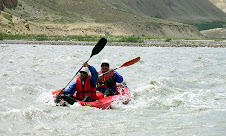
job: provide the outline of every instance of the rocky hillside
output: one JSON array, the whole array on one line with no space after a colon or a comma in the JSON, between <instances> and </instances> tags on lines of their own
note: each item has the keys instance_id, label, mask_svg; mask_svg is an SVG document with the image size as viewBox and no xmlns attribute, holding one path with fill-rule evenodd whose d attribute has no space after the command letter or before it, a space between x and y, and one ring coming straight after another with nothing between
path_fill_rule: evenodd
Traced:
<instances>
[{"instance_id":1,"label":"rocky hillside","mask_svg":"<svg viewBox=\"0 0 226 136\"><path fill-rule=\"evenodd\" d=\"M4 10L4 7L13 8L15 8L17 6L18 2L18 0L0 0L0 10Z\"/></svg>"},{"instance_id":2,"label":"rocky hillside","mask_svg":"<svg viewBox=\"0 0 226 136\"><path fill-rule=\"evenodd\" d=\"M103 1L109 5L117 9L135 13L153 17L170 20L179 22L188 23L196 23L202 21L203 21L226 20L226 13L225 13L215 6L208 0L122 0L101 0ZM224 3L223 1L221 4Z\"/></svg>"},{"instance_id":3,"label":"rocky hillside","mask_svg":"<svg viewBox=\"0 0 226 136\"><path fill-rule=\"evenodd\" d=\"M161 37L180 37L197 38L202 37L201 33L193 26L187 25L182 23L178 23L155 18L130 12L117 9L105 3L101 0L76 0L78 1L72 0L63 1L61 0L20 0L17 7L14 9L5 8L4 11L10 13L8 16L6 13L2 12L0 20L3 27L0 27L0 31L9 33L26 34L40 34L63 35L127 35Z\"/></svg>"},{"instance_id":4,"label":"rocky hillside","mask_svg":"<svg viewBox=\"0 0 226 136\"><path fill-rule=\"evenodd\" d=\"M213 29L201 31L201 32L204 36L208 38L213 38L211 37L217 38L226 39L226 28L216 28L218 29Z\"/></svg>"},{"instance_id":5,"label":"rocky hillside","mask_svg":"<svg viewBox=\"0 0 226 136\"><path fill-rule=\"evenodd\" d=\"M15 34L40 34L63 35L130 35L141 36L164 37L178 37L197 38L202 37L201 33L193 26L182 23L164 20L162 19L174 20L181 22L208 20L221 20L225 18L225 13L212 5L208 0L185 1L177 0L172 1L170 0L114 0L69 0L65 1L61 0L20 0L19 2L16 0L0 0L1 9L5 6L4 12L1 12L0 17L0 31Z\"/></svg>"},{"instance_id":6,"label":"rocky hillside","mask_svg":"<svg viewBox=\"0 0 226 136\"><path fill-rule=\"evenodd\" d=\"M217 38L226 39L226 25L225 28L221 28L206 30L200 32L202 33L204 37L210 38L214 38L212 37ZM220 9L226 13L226 0L208 0L211 2Z\"/></svg>"}]
</instances>

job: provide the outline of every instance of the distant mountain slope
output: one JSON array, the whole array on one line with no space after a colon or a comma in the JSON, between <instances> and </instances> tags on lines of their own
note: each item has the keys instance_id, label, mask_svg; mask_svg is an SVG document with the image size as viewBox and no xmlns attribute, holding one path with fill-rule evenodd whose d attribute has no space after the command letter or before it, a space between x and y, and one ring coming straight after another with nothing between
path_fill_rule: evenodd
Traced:
<instances>
[{"instance_id":1,"label":"distant mountain slope","mask_svg":"<svg viewBox=\"0 0 226 136\"><path fill-rule=\"evenodd\" d=\"M179 22L189 22L189 23L201 21L225 20L226 20L226 13L225 13L216 7L208 0L101 0L108 4L120 10L123 10L136 13L159 18L164 19L171 20Z\"/></svg>"},{"instance_id":2,"label":"distant mountain slope","mask_svg":"<svg viewBox=\"0 0 226 136\"><path fill-rule=\"evenodd\" d=\"M208 0L211 2L220 9L226 13L226 0Z\"/></svg>"},{"instance_id":3,"label":"distant mountain slope","mask_svg":"<svg viewBox=\"0 0 226 136\"><path fill-rule=\"evenodd\" d=\"M143 15L127 10L116 8L116 5L114 6L107 4L101 0L34 0L20 0L17 7L9 9L5 7L5 11L13 15L12 18L9 14L6 19L5 13L1 15L0 24L1 25L0 30L1 32L31 34L46 34L69 35L129 35L142 36L165 37L188 37L197 38L202 37L201 33L193 26L175 22L155 18L148 16ZM25 29L23 24L26 24L29 23L29 29Z\"/></svg>"}]
</instances>

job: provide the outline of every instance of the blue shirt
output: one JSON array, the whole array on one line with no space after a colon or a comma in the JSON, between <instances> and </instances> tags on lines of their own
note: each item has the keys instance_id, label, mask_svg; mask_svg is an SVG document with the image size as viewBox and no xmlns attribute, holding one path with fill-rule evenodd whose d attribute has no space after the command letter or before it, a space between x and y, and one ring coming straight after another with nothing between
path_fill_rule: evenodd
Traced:
<instances>
[{"instance_id":1,"label":"blue shirt","mask_svg":"<svg viewBox=\"0 0 226 136\"><path fill-rule=\"evenodd\" d=\"M117 76L113 76L113 80L114 79L116 83L122 83L123 81L123 77L120 75L119 74L117 71L113 71L115 72Z\"/></svg>"}]
</instances>

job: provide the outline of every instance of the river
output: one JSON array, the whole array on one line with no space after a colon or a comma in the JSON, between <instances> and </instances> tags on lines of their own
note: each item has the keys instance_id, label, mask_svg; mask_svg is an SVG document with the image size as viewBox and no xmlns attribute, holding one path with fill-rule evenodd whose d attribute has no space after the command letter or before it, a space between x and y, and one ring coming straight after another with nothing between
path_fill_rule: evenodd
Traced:
<instances>
[{"instance_id":1,"label":"river","mask_svg":"<svg viewBox=\"0 0 226 136\"><path fill-rule=\"evenodd\" d=\"M116 136L137 136L162 135L173 136L177 135L189 136L193 135L208 136L225 136L226 130L226 48L196 47L198 48L184 47L135 47L107 46L98 54L92 57L88 64L93 65L99 72L101 60L107 58L110 62L110 67L115 68L132 59L140 56L141 60L135 64L127 67L123 67L117 70L124 78L131 92L131 101L126 105L113 103L113 109L107 110L102 110L90 107L83 107L77 104L69 107L65 107L55 106L50 92L64 87L71 79L84 62L90 57L93 46L65 45L36 45L14 44L0 44L0 85L1 89L0 94L0 136L22 136L27 135L50 136L54 135L59 136L67 135L92 136L103 136L107 135Z\"/></svg>"}]
</instances>

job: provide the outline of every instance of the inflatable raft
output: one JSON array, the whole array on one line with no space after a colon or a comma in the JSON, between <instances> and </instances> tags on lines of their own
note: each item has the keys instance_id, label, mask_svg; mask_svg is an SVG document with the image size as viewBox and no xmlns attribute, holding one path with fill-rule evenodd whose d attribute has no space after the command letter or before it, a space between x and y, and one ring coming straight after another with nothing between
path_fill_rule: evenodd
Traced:
<instances>
[{"instance_id":1,"label":"inflatable raft","mask_svg":"<svg viewBox=\"0 0 226 136\"><path fill-rule=\"evenodd\" d=\"M115 95L110 96L106 97L104 97L104 95L102 93L97 91L96 93L97 97L97 100L92 102L85 102L77 100L77 102L81 104L83 106L95 107L101 109L109 109L111 108L111 104L116 101L121 103L126 104L130 101L130 96L131 98L130 92L126 84L124 83L120 83L122 84L117 84L117 94ZM57 91L52 92L54 99L56 96L59 92L59 90L55 90ZM63 99L62 102L60 103L63 103Z\"/></svg>"}]
</instances>

